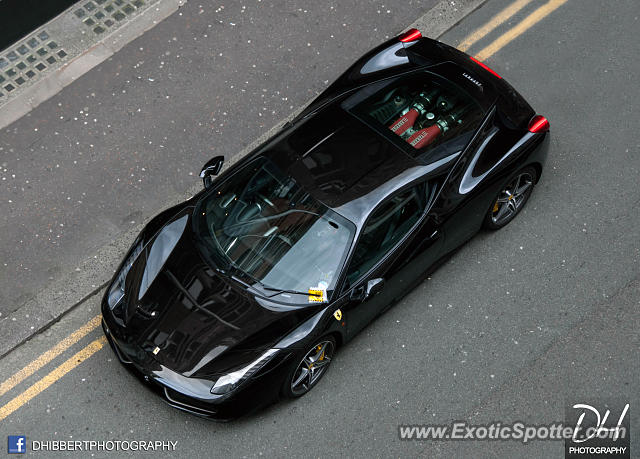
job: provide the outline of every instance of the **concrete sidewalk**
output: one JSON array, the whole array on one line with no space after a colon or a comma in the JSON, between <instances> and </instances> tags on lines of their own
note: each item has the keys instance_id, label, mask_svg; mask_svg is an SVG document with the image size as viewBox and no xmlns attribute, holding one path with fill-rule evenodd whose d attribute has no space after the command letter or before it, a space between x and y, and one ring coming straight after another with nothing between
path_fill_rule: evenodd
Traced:
<instances>
[{"instance_id":1,"label":"concrete sidewalk","mask_svg":"<svg viewBox=\"0 0 640 459\"><path fill-rule=\"evenodd\" d=\"M128 43L148 30L177 10L187 0L121 0L113 2L105 0L91 0L87 2L79 2L12 45L0 53L0 114L0 128L4 128L21 117L115 53Z\"/></svg>"}]
</instances>

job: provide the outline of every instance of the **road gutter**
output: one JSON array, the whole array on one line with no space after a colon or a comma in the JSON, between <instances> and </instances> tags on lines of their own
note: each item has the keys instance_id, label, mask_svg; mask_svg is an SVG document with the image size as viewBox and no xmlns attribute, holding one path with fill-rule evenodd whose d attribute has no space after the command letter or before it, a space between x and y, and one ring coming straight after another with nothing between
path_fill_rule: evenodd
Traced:
<instances>
[{"instance_id":1,"label":"road gutter","mask_svg":"<svg viewBox=\"0 0 640 459\"><path fill-rule=\"evenodd\" d=\"M94 296L102 294L121 258L145 224L140 224L128 230L113 241L99 249L94 255L86 259L72 271L65 274L53 282L9 316L0 320L0 358L62 318L67 313L81 305ZM437 39L475 10L484 4L487 0L463 0L453 1L443 0L406 28L416 27L426 36ZM77 64L69 63L66 67L73 65L71 69L66 70L67 79L65 86L112 55L129 42L141 35L159 22L155 16L151 15L144 21L137 23L132 31L118 30L118 39L107 37L112 43L99 49L86 50ZM280 130L285 123L293 119L307 106L311 99L279 122L226 162L224 168L230 167ZM164 208L177 204L198 192L202 186L198 181L184 193L172 196L167 201ZM176 11L186 0L165 0L160 4L164 5L162 20ZM39 101L13 120L18 118L61 90L63 86L45 93ZM0 114L0 128L5 120L5 114ZM20 109L16 108L14 114L19 115ZM32 99L23 99L23 105ZM22 100L21 96L13 100Z\"/></svg>"}]
</instances>

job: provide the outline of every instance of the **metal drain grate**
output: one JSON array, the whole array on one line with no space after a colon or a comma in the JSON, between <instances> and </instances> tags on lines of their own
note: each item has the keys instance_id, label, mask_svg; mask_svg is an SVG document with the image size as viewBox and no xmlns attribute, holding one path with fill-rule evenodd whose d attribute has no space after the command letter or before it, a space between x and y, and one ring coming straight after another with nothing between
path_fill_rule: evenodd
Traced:
<instances>
[{"instance_id":1,"label":"metal drain grate","mask_svg":"<svg viewBox=\"0 0 640 459\"><path fill-rule=\"evenodd\" d=\"M101 34L111 27L129 16L137 10L145 5L144 0L111 0L93 0L83 4L81 7L74 10L74 15L81 20L84 24L92 29L94 33Z\"/></svg>"},{"instance_id":2,"label":"metal drain grate","mask_svg":"<svg viewBox=\"0 0 640 459\"><path fill-rule=\"evenodd\" d=\"M50 66L64 59L68 54L49 34L46 30L41 30L34 35L17 43L0 54L0 101L9 93L36 77Z\"/></svg>"},{"instance_id":3,"label":"metal drain grate","mask_svg":"<svg viewBox=\"0 0 640 459\"><path fill-rule=\"evenodd\" d=\"M79 69L67 65L86 54L91 56L93 48L99 43L104 43L105 47L96 52L101 55L109 51L110 46L118 46L119 40L107 44L107 38L151 9L161 3L181 5L182 0L80 0L62 13L6 49L0 51L0 122L24 112L27 107L36 105L61 82L64 87ZM53 78L51 88L41 82L49 78ZM21 95L28 95L25 103L19 103ZM147 17L147 21L162 10L158 9ZM126 30L117 37L129 36ZM97 56L92 56L89 60L94 61Z\"/></svg>"}]
</instances>

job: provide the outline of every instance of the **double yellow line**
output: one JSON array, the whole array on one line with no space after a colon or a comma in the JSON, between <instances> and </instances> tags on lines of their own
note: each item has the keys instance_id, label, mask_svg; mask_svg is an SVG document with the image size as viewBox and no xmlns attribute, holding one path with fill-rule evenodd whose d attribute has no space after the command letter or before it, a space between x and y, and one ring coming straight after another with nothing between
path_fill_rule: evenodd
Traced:
<instances>
[{"instance_id":1,"label":"double yellow line","mask_svg":"<svg viewBox=\"0 0 640 459\"><path fill-rule=\"evenodd\" d=\"M34 384L0 408L0 422L65 375L104 346L106 339L102 336L92 342ZM30 363L6 380L0 384L0 396L5 394L75 344L100 325L101 316L98 315Z\"/></svg>"},{"instance_id":2,"label":"double yellow line","mask_svg":"<svg viewBox=\"0 0 640 459\"><path fill-rule=\"evenodd\" d=\"M536 9L520 22L492 42L475 55L478 60L485 60L493 55L505 46L528 30L544 18L568 1L569 0L551 0ZM504 9L484 25L473 32L469 35L458 45L458 49L465 52L474 44L483 38L518 12L530 3L533 0L517 0Z\"/></svg>"}]
</instances>

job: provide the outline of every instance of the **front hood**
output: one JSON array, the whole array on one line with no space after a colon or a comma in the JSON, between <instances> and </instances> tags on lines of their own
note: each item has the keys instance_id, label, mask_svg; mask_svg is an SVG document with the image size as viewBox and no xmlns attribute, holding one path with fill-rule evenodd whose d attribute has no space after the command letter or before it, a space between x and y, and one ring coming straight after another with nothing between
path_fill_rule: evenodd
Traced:
<instances>
[{"instance_id":1,"label":"front hood","mask_svg":"<svg viewBox=\"0 0 640 459\"><path fill-rule=\"evenodd\" d=\"M247 359L273 345L284 335L311 315L316 308L281 304L259 295L208 264L201 255L194 241L191 218L193 207L189 206L181 210L164 224L153 238L145 244L145 248L132 267L127 277L125 292L125 302L121 319L124 324L123 334L128 342L152 353L156 350L154 357L160 364L185 376L205 378L228 371L237 362Z\"/></svg>"}]
</instances>

